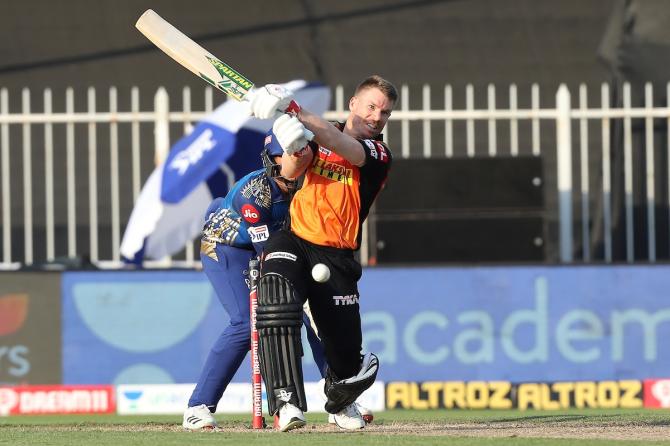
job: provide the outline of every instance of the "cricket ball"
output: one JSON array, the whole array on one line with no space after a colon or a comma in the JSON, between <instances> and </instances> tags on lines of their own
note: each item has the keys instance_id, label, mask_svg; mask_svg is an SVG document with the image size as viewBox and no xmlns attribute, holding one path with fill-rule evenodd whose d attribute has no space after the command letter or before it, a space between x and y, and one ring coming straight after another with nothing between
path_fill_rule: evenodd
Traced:
<instances>
[{"instance_id":1,"label":"cricket ball","mask_svg":"<svg viewBox=\"0 0 670 446\"><path fill-rule=\"evenodd\" d=\"M312 269L311 273L313 278L316 282L323 283L329 280L330 276L330 272L329 267L322 263L317 263Z\"/></svg>"}]
</instances>

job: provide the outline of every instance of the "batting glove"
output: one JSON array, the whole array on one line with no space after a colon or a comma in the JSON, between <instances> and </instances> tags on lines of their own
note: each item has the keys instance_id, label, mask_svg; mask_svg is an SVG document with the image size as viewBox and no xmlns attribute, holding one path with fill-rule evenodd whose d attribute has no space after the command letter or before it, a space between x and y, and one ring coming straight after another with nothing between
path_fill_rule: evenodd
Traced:
<instances>
[{"instance_id":1,"label":"batting glove","mask_svg":"<svg viewBox=\"0 0 670 446\"><path fill-rule=\"evenodd\" d=\"M250 99L250 104L252 115L257 118L262 119L267 119L275 117L279 113L283 113L292 105L293 95L290 91L276 84L268 84L253 92Z\"/></svg>"},{"instance_id":2,"label":"batting glove","mask_svg":"<svg viewBox=\"0 0 670 446\"><path fill-rule=\"evenodd\" d=\"M311 135L311 132L307 131L303 124L295 117L287 114L283 114L273 123L273 132L278 142L286 153L290 155L293 155L302 150L307 145L308 141L307 135Z\"/></svg>"}]
</instances>

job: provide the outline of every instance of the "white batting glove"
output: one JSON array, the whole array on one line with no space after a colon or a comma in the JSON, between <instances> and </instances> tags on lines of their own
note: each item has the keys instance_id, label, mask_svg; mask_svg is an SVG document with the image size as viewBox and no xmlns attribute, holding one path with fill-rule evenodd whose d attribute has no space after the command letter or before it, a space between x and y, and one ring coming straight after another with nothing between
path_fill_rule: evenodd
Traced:
<instances>
[{"instance_id":1,"label":"white batting glove","mask_svg":"<svg viewBox=\"0 0 670 446\"><path fill-rule=\"evenodd\" d=\"M254 91L250 98L250 104L252 115L257 118L262 119L267 119L275 117L279 113L283 113L289 106L293 98L293 94L288 90L276 84L268 84Z\"/></svg>"},{"instance_id":2,"label":"white batting glove","mask_svg":"<svg viewBox=\"0 0 670 446\"><path fill-rule=\"evenodd\" d=\"M302 150L307 145L308 141L306 135L312 135L308 130L306 134L306 129L302 123L295 117L287 114L283 114L273 123L273 132L278 142L287 154L292 155Z\"/></svg>"}]
</instances>

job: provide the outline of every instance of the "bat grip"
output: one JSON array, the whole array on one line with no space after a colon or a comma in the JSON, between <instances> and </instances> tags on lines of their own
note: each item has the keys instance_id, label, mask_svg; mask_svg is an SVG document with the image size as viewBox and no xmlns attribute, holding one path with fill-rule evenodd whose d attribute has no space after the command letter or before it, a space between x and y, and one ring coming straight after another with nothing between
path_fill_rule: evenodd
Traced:
<instances>
[{"instance_id":1,"label":"bat grip","mask_svg":"<svg viewBox=\"0 0 670 446\"><path fill-rule=\"evenodd\" d=\"M286 113L293 114L291 115L296 115L300 112L301 108L299 104L294 100L291 100L291 101L288 106L284 111Z\"/></svg>"},{"instance_id":2,"label":"bat grip","mask_svg":"<svg viewBox=\"0 0 670 446\"><path fill-rule=\"evenodd\" d=\"M285 110L285 113L291 114L291 115L295 116L300 112L301 108L299 104L296 101L292 100L291 101L289 105ZM314 133L307 129L304 130L304 134L305 138L309 141L312 141L314 137Z\"/></svg>"}]
</instances>

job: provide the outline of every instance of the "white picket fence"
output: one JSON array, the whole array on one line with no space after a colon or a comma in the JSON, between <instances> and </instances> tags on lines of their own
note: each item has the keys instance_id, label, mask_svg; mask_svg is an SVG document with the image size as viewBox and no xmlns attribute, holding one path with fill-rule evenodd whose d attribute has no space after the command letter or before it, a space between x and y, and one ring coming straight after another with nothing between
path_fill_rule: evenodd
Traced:
<instances>
[{"instance_id":1,"label":"white picket fence","mask_svg":"<svg viewBox=\"0 0 670 446\"><path fill-rule=\"evenodd\" d=\"M151 125L154 133L151 158L163 159L171 146L170 125L182 126L185 133L215 107L213 89L204 89L203 110L191 110L191 89L183 88L181 110L170 110L168 93L162 88L155 93L153 110L140 111L140 91L134 87L130 92L130 111L118 111L119 95L115 87L107 92L108 111L97 110L97 90L90 88L86 91L87 107L85 111L75 111L75 91L65 90L64 111L54 111L54 94L48 89L42 91L43 106L40 112L31 111L31 91L25 88L21 94L21 111L10 110L8 90L0 89L0 170L2 241L1 269L11 269L34 264L38 247L47 263L61 257L76 257L82 254L77 242L78 225L89 226L87 251L92 262L103 267L121 267L119 249L122 228L128 216L121 209L121 200L135 200L151 169L142 168L147 148L141 149L141 125ZM670 107L653 108L651 84L646 86L644 107L632 108L630 85L623 86L623 106L616 108L610 106L610 86L602 84L597 107L588 107L588 90L583 84L579 89L575 107L567 86L561 86L555 94L555 107L541 107L539 85L531 86L529 107L520 108L517 87L513 85L501 96L492 85L486 89L486 107L475 108L475 88L467 86L464 93L465 105L455 109L452 87L443 88L443 107L437 110L430 105L435 93L428 85L422 87L420 107L411 108L410 88L402 86L399 108L393 112L385 133L386 139L399 157L452 157L545 155L542 150L555 150L556 164L557 217L559 222L560 261L612 261L612 250L610 129L615 120L623 120L626 245L626 261L634 262L632 119L645 120L645 161L648 261L656 262L656 243L654 182L661 169L668 175L670 166L659 166L654 161L654 122L661 119L670 125ZM594 193L589 186L589 159L593 152L593 139L599 139L602 183L597 193L602 194L603 212L602 228L604 251L602 258L595 259L590 250L589 198ZM56 190L64 190L66 207L66 242L56 243L54 202ZM39 213L44 216L44 246L35 246L34 202L38 195L45 204ZM328 119L343 119L347 113L343 87L335 88L335 108L324 115ZM75 181L81 182L81 168L77 170L77 159L87 155L86 183L88 192L85 201L76 195ZM108 148L108 193L99 192L101 145ZM155 264L189 266L199 263L191 245L187 245L182 259L163 261ZM574 253L573 208L580 208L582 253ZM21 222L23 252L18 257L12 248L12 227ZM109 209L110 232L104 238L99 231L99 209ZM54 175L54 156L65 159L65 175ZM22 194L19 198L12 192L12 179L22 177ZM589 138L589 122L600 126L600 138ZM541 133L543 123L555 123L551 139ZM130 172L119 168L120 154L131 160ZM86 143L75 137L75 128L86 127ZM31 140L41 127L43 140L37 147ZM34 190L35 178L43 176L44 190ZM84 221L76 210L84 203L89 211ZM128 197L122 196L121 180L131 185ZM579 178L573 171L573 155L579 157ZM363 264L367 259L367 240L365 236L361 251ZM122 125L128 142L120 145L119 134ZM60 125L65 136L57 142L54 134ZM35 170L36 156L45 168L39 172ZM105 244L110 255L101 256L100 244ZM104 125L107 137L103 145L99 135ZM507 104L505 108L495 106L502 96ZM438 143L434 143L437 127L442 131ZM572 127L578 128L578 138L573 138ZM462 132L462 137L455 136L457 125ZM580 206L573 205L576 198Z\"/></svg>"}]
</instances>

